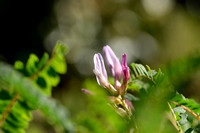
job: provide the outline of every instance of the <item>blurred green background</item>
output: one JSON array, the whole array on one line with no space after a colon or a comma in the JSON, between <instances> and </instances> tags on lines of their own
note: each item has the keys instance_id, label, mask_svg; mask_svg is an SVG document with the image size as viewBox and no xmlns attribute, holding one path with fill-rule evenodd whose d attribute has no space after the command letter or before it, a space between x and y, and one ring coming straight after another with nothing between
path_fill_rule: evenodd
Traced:
<instances>
[{"instance_id":1,"label":"blurred green background","mask_svg":"<svg viewBox=\"0 0 200 133\"><path fill-rule=\"evenodd\" d=\"M129 65L132 62L147 64L153 69L157 69L170 61L190 55L200 49L200 1L196 0L45 0L41 1L37 0L33 0L27 1L1 0L0 5L1 46L0 53L0 59L9 63L13 64L15 60L27 61L30 53L34 53L40 56L46 51L51 52L57 40L61 40L68 48L68 52L66 59L68 66L68 70L67 74L61 76L61 82L58 87L54 88L53 92L53 96L66 106L71 112L72 119L75 119L78 112L85 109L86 103L86 96L81 91L82 85L86 78L96 79L93 73L93 55L97 52L102 52L103 45L110 45L113 50L120 59L123 53L127 53L127 60ZM35 111L33 120L27 132L30 133L54 133L55 131L45 119L40 112ZM200 83L200 73L196 73L184 86L185 89L180 91L187 97L191 97L200 102Z\"/></svg>"}]
</instances>

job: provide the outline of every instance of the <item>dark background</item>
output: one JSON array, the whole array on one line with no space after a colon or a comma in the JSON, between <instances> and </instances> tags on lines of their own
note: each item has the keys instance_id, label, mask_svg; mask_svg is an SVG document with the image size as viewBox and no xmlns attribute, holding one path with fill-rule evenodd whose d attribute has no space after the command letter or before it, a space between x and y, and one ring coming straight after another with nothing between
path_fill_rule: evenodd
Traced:
<instances>
[{"instance_id":1,"label":"dark background","mask_svg":"<svg viewBox=\"0 0 200 133\"><path fill-rule=\"evenodd\" d=\"M16 1L14 0L1 0L0 3L0 16L1 20L0 23L1 45L0 54L3 59L10 63L12 63L17 59L26 60L26 59L30 53L34 53L38 55L42 55L45 50L43 44L43 39L46 35L50 31L52 27L56 26L56 20L54 16L54 12L52 11L54 3L54 0L29 0L31 1L23 0Z\"/></svg>"},{"instance_id":2,"label":"dark background","mask_svg":"<svg viewBox=\"0 0 200 133\"><path fill-rule=\"evenodd\" d=\"M17 1L13 0L0 0L0 19L1 17L0 26L1 43L0 54L0 58L12 64L16 59L19 59L25 61L30 53L34 53L41 56L45 50L44 46L44 39L49 32L55 27L57 26L56 16L55 16L53 8L55 3L59 1L51 0L21 0ZM199 17L200 13L200 0L176 0L176 5L181 6L186 10L189 8Z\"/></svg>"}]
</instances>

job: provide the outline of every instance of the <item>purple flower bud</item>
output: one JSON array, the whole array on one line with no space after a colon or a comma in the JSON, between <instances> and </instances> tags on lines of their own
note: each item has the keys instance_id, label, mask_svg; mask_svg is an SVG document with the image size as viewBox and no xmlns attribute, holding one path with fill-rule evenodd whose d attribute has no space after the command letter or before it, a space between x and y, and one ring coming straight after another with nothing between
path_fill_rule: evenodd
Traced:
<instances>
[{"instance_id":1,"label":"purple flower bud","mask_svg":"<svg viewBox=\"0 0 200 133\"><path fill-rule=\"evenodd\" d=\"M94 73L95 73L98 84L102 86L102 87L106 87L109 86L109 83L107 79L107 73L105 68L103 59L100 53L96 54L94 56L94 68L95 66Z\"/></svg>"},{"instance_id":2,"label":"purple flower bud","mask_svg":"<svg viewBox=\"0 0 200 133\"><path fill-rule=\"evenodd\" d=\"M122 74L122 70L121 65L119 60L114 53L110 47L110 46L107 45L103 47L103 52L107 63L109 68L110 68L110 70L112 74L112 76L114 76L115 78L116 75L120 77Z\"/></svg>"},{"instance_id":3,"label":"purple flower bud","mask_svg":"<svg viewBox=\"0 0 200 133\"><path fill-rule=\"evenodd\" d=\"M126 58L126 54L123 54L122 60L122 64L123 78L123 82L127 83L127 82L130 78L129 67L127 65Z\"/></svg>"},{"instance_id":4,"label":"purple flower bud","mask_svg":"<svg viewBox=\"0 0 200 133\"><path fill-rule=\"evenodd\" d=\"M118 88L121 86L120 80L122 76L122 68L119 60L114 53L111 48L107 45L103 47L103 52L107 63L112 75L115 79L115 87Z\"/></svg>"}]
</instances>

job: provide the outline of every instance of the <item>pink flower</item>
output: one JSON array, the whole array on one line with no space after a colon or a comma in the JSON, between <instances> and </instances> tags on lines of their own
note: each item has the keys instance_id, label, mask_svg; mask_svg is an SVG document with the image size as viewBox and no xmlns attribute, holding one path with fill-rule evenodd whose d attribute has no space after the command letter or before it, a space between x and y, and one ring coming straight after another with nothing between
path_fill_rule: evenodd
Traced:
<instances>
[{"instance_id":1,"label":"pink flower","mask_svg":"<svg viewBox=\"0 0 200 133\"><path fill-rule=\"evenodd\" d=\"M130 78L129 68L127 65L126 58L126 54L123 54L122 60L122 64L120 64L120 62L112 50L112 49L107 45L103 47L103 51L105 58L107 64L110 70L112 75L115 79L115 85L114 87L108 82L107 73L105 68L103 59L100 53L95 54L94 57L94 70L93 70L96 76L97 81L99 85L107 89L110 93L117 95L115 94L123 95L125 94L128 86L128 81ZM123 76L123 84L121 84L121 79Z\"/></svg>"},{"instance_id":2,"label":"pink flower","mask_svg":"<svg viewBox=\"0 0 200 133\"><path fill-rule=\"evenodd\" d=\"M94 73L95 73L98 84L102 86L102 87L106 87L110 84L109 83L107 79L107 73L105 68L103 59L100 53L96 54L94 56L94 68L95 66Z\"/></svg>"},{"instance_id":3,"label":"pink flower","mask_svg":"<svg viewBox=\"0 0 200 133\"><path fill-rule=\"evenodd\" d=\"M127 65L126 58L126 54L123 54L122 61L122 66L123 78L123 82L127 83L130 78L129 67Z\"/></svg>"},{"instance_id":4,"label":"pink flower","mask_svg":"<svg viewBox=\"0 0 200 133\"><path fill-rule=\"evenodd\" d=\"M110 47L110 46L107 45L103 47L103 51L105 59L110 70L112 75L115 79L115 87L118 88L121 86L120 79L121 81L122 73L122 68L119 60L114 53Z\"/></svg>"}]
</instances>

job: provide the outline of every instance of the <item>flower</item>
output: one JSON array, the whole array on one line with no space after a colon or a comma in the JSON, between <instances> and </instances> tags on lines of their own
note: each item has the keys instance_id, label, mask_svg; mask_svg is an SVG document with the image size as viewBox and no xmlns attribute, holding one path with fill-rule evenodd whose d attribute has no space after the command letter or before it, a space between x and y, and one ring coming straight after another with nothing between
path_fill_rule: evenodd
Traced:
<instances>
[{"instance_id":1,"label":"flower","mask_svg":"<svg viewBox=\"0 0 200 133\"><path fill-rule=\"evenodd\" d=\"M100 53L98 53L94 55L94 63L95 69L93 70L96 76L97 81L99 85L105 88L111 93L115 95L118 93L116 89L108 82L107 76L107 72L105 68L103 59Z\"/></svg>"},{"instance_id":2,"label":"flower","mask_svg":"<svg viewBox=\"0 0 200 133\"><path fill-rule=\"evenodd\" d=\"M122 58L122 62L120 65L120 62L112 50L108 45L107 45L103 47L103 53L107 64L111 72L111 73L115 80L115 86L113 87L109 82L107 77L107 73L105 68L103 59L100 53L95 54L94 57L94 70L93 70L96 76L97 81L99 85L107 89L110 93L114 95L109 97L110 102L112 103L115 108L117 113L118 113L122 116L126 116L130 117L132 114L133 107L131 102L127 100L124 96L127 91L128 85L128 81L130 78L129 67L127 66L126 55L127 54L123 54ZM83 92L87 94L90 94L88 90L84 89L82 89ZM121 79L123 76L123 82L121 85Z\"/></svg>"},{"instance_id":3,"label":"flower","mask_svg":"<svg viewBox=\"0 0 200 133\"><path fill-rule=\"evenodd\" d=\"M107 79L107 73L105 68L103 59L100 53L96 54L94 56L94 68L95 66L94 73L95 73L98 84L105 88L109 85L109 83Z\"/></svg>"},{"instance_id":4,"label":"flower","mask_svg":"<svg viewBox=\"0 0 200 133\"><path fill-rule=\"evenodd\" d=\"M127 65L126 58L126 54L123 54L122 61L122 66L123 78L123 82L127 83L130 78L129 67Z\"/></svg>"},{"instance_id":5,"label":"flower","mask_svg":"<svg viewBox=\"0 0 200 133\"><path fill-rule=\"evenodd\" d=\"M114 53L110 47L110 46L107 45L103 47L103 51L106 62L110 70L112 75L115 79L115 87L118 88L121 86L120 79L121 81L122 73L122 68L119 60Z\"/></svg>"},{"instance_id":6,"label":"flower","mask_svg":"<svg viewBox=\"0 0 200 133\"><path fill-rule=\"evenodd\" d=\"M120 62L112 50L108 45L107 45L103 47L103 53L107 64L110 70L112 75L115 79L115 85L114 87L108 82L107 73L105 68L103 59L100 53L95 54L94 57L94 70L93 70L96 76L97 81L99 85L105 88L111 93L115 95L120 95L123 97L126 92L128 85L128 81L130 78L129 68L127 65L126 58L126 54L123 54L122 60L122 64L120 64ZM121 85L121 79L123 76L123 82Z\"/></svg>"}]
</instances>

